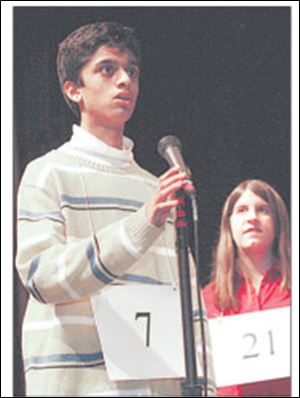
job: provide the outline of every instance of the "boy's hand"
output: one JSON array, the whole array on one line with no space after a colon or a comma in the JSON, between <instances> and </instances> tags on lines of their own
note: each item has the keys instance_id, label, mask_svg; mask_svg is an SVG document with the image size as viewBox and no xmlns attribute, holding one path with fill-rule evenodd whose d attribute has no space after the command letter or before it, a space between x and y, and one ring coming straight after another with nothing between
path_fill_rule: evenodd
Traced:
<instances>
[{"instance_id":1,"label":"boy's hand","mask_svg":"<svg viewBox=\"0 0 300 398\"><path fill-rule=\"evenodd\" d=\"M178 205L178 199L176 199L174 194L178 189L182 188L185 184L187 179L187 175L185 172L181 172L179 167L177 166L171 168L159 178L159 185L156 194L152 200L146 205L146 212L149 220L153 225L157 227L161 227L165 222L169 214L170 210Z\"/></svg>"}]
</instances>

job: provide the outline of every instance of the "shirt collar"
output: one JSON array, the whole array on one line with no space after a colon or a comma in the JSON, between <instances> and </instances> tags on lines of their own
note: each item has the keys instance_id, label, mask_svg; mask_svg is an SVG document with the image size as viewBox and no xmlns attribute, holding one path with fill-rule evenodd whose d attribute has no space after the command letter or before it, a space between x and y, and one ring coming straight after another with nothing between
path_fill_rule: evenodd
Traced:
<instances>
[{"instance_id":1,"label":"shirt collar","mask_svg":"<svg viewBox=\"0 0 300 398\"><path fill-rule=\"evenodd\" d=\"M277 278L281 276L281 270L279 265L277 264L275 265L274 265L268 270L264 273L262 280L272 280ZM244 281L245 279L245 277L242 272L238 272L238 275L237 275L240 282Z\"/></svg>"}]
</instances>

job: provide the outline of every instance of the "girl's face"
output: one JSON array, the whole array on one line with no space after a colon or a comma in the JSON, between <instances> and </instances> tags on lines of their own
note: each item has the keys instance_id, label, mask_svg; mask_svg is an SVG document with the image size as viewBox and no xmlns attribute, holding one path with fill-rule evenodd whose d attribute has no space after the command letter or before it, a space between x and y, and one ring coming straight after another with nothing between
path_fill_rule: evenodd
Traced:
<instances>
[{"instance_id":1,"label":"girl's face","mask_svg":"<svg viewBox=\"0 0 300 398\"><path fill-rule=\"evenodd\" d=\"M230 219L230 223L232 235L235 243L239 251L250 252L254 254L268 254L272 253L272 247L275 236L275 229L273 217L269 204L250 190L246 190L240 197L235 204Z\"/></svg>"}]
</instances>

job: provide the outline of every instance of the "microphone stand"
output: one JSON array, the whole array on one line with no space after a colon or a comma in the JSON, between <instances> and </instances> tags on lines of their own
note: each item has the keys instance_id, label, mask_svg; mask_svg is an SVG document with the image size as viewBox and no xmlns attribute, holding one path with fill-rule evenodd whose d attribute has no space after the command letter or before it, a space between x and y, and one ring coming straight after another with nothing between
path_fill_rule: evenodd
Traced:
<instances>
[{"instance_id":1,"label":"microphone stand","mask_svg":"<svg viewBox=\"0 0 300 398\"><path fill-rule=\"evenodd\" d=\"M185 195L182 189L177 191L176 196L179 201L179 203L176 209L176 234L177 238L176 242L177 246L177 256L179 271L181 304L183 328L184 348L186 379L181 383L182 395L185 396L202 396L202 386L197 381L197 371L195 351L195 340L193 322L193 312L191 295L190 276L188 248L188 235L186 214L185 205Z\"/></svg>"}]
</instances>

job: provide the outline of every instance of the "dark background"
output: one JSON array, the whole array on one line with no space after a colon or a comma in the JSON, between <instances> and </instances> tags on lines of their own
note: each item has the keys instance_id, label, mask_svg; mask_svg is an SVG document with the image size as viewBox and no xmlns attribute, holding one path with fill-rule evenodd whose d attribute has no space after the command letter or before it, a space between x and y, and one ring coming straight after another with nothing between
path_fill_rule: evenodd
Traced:
<instances>
[{"instance_id":1,"label":"dark background","mask_svg":"<svg viewBox=\"0 0 300 398\"><path fill-rule=\"evenodd\" d=\"M157 144L160 138L167 134L176 135L182 141L184 158L192 171L198 194L200 243L201 285L207 283L210 271L211 251L217 237L221 209L225 199L231 190L244 179L257 178L267 181L279 191L290 208L290 7L14 7L14 181L15 193L24 168L28 162L69 139L74 120L60 93L55 66L57 46L71 31L84 24L102 20L112 20L134 27L142 43L143 53L140 96L134 116L127 126L126 132L135 142L135 159L145 168L157 175L162 174L167 168L165 161L157 154ZM14 396L24 395L23 370L21 360L21 322L26 304L27 296L15 272L14 288Z\"/></svg>"}]
</instances>

